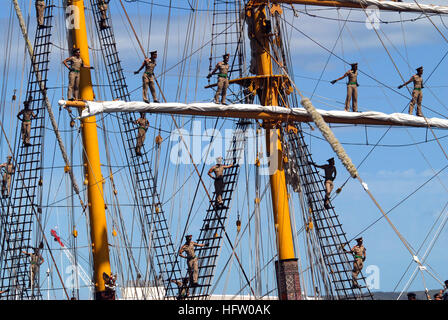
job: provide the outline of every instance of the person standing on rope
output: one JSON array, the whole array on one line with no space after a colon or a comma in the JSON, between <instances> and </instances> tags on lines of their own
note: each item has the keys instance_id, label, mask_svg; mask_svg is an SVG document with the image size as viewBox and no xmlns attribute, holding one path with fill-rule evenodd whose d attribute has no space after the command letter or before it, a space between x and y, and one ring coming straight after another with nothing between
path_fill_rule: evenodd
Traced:
<instances>
[{"instance_id":1,"label":"person standing on rope","mask_svg":"<svg viewBox=\"0 0 448 320\"><path fill-rule=\"evenodd\" d=\"M134 121L134 124L136 124L140 127L138 127L138 132L136 145L135 149L137 157L138 156L142 156L141 149L144 143L146 135L146 131L147 131L149 127L149 123L148 119L145 118L145 114L146 113L142 112L140 114L140 118Z\"/></svg>"},{"instance_id":2,"label":"person standing on rope","mask_svg":"<svg viewBox=\"0 0 448 320\"><path fill-rule=\"evenodd\" d=\"M30 100L26 100L23 104L24 104L24 109L23 109L17 114L17 118L21 121L22 121L21 131L23 143L25 147L31 146L30 142L31 120L31 118L37 118L37 114L36 114L29 108Z\"/></svg>"},{"instance_id":3,"label":"person standing on rope","mask_svg":"<svg viewBox=\"0 0 448 320\"><path fill-rule=\"evenodd\" d=\"M363 238L361 237L356 239L357 243L350 251L348 251L343 248L344 252L353 254L354 258L355 258L353 266L352 275L352 288L360 288L360 287L357 281L358 276L361 271L363 267L364 262L366 258L366 249L363 245Z\"/></svg>"},{"instance_id":4,"label":"person standing on rope","mask_svg":"<svg viewBox=\"0 0 448 320\"><path fill-rule=\"evenodd\" d=\"M35 285L37 277L38 273L39 275L40 265L44 262L44 258L42 256L39 251L39 248L33 248L33 253L29 253L25 251L22 251L24 254L29 256L30 258L31 265L30 266L30 285L32 290L34 290Z\"/></svg>"},{"instance_id":5,"label":"person standing on rope","mask_svg":"<svg viewBox=\"0 0 448 320\"><path fill-rule=\"evenodd\" d=\"M143 89L143 100L145 103L149 103L147 92L149 86L152 96L154 103L159 103L156 93L155 85L155 81L154 70L156 66L157 51L152 51L154 52L150 52L151 58L145 58L142 65L138 70L133 73L138 74L145 67L145 71L142 77Z\"/></svg>"},{"instance_id":6,"label":"person standing on rope","mask_svg":"<svg viewBox=\"0 0 448 320\"><path fill-rule=\"evenodd\" d=\"M101 16L100 23L100 29L102 30L108 28L108 26L106 22L107 18L107 13L108 7L110 0L98 0L98 8L100 12Z\"/></svg>"},{"instance_id":7,"label":"person standing on rope","mask_svg":"<svg viewBox=\"0 0 448 320\"><path fill-rule=\"evenodd\" d=\"M85 68L94 69L93 67L85 65L80 55L80 48L76 48L72 50L72 56L64 60L63 63L70 71L69 74L69 82L68 91L67 95L69 100L79 100L79 96L80 74L81 68ZM69 62L71 66L68 65Z\"/></svg>"},{"instance_id":8,"label":"person standing on rope","mask_svg":"<svg viewBox=\"0 0 448 320\"><path fill-rule=\"evenodd\" d=\"M189 294L189 288L188 283L189 279L190 278L186 277L182 279L182 282L175 280L169 280L174 283L178 286L179 293L176 299L179 300L183 300L187 298Z\"/></svg>"},{"instance_id":9,"label":"person standing on rope","mask_svg":"<svg viewBox=\"0 0 448 320\"><path fill-rule=\"evenodd\" d=\"M412 94L412 98L411 101L409 105L409 110L408 114L412 115L415 103L417 103L417 108L416 112L417 116L422 117L423 117L421 105L422 103L422 98L423 96L422 91L423 87L424 89L422 76L423 72L423 67L421 66L415 70L418 72L414 75L408 81L398 87L399 90L413 81L414 87Z\"/></svg>"},{"instance_id":10,"label":"person standing on rope","mask_svg":"<svg viewBox=\"0 0 448 320\"><path fill-rule=\"evenodd\" d=\"M45 1L46 0L36 0L35 3L36 12L37 24L39 28L45 27L44 26L44 15L46 6Z\"/></svg>"},{"instance_id":11,"label":"person standing on rope","mask_svg":"<svg viewBox=\"0 0 448 320\"><path fill-rule=\"evenodd\" d=\"M348 78L347 89L347 94L345 102L345 111L350 111L350 102L352 99L352 109L353 113L358 111L357 101L358 95L357 88L359 85L357 81L357 77L358 73L357 68L358 64L357 63L353 63L352 65L351 63L351 70L348 70L344 75L339 78L335 80L331 81L331 84L335 84L338 81L346 77Z\"/></svg>"},{"instance_id":12,"label":"person standing on rope","mask_svg":"<svg viewBox=\"0 0 448 320\"><path fill-rule=\"evenodd\" d=\"M215 95L214 102L219 105L219 97L221 94L221 104L226 105L226 97L227 89L229 86L229 81L228 77L229 65L228 63L230 55L227 53L223 55L223 61L218 62L213 71L208 74L207 77L208 79L211 78L214 73L219 70L218 77L217 90Z\"/></svg>"},{"instance_id":13,"label":"person standing on rope","mask_svg":"<svg viewBox=\"0 0 448 320\"><path fill-rule=\"evenodd\" d=\"M216 160L216 164L212 167L209 169L208 174L214 181L215 190L217 205L218 206L222 207L223 204L222 195L224 187L224 179L223 172L224 174L224 169L232 167L234 165L223 165L222 162L223 158L219 156ZM214 177L212 174L213 172L215 175Z\"/></svg>"},{"instance_id":14,"label":"person standing on rope","mask_svg":"<svg viewBox=\"0 0 448 320\"><path fill-rule=\"evenodd\" d=\"M8 156L7 158L7 162L2 164L0 164L0 168L5 168L4 170L2 182L2 194L3 198L7 198L9 197L11 182L12 175L15 173L15 168L12 162L12 156Z\"/></svg>"},{"instance_id":15,"label":"person standing on rope","mask_svg":"<svg viewBox=\"0 0 448 320\"><path fill-rule=\"evenodd\" d=\"M199 244L192 241L192 235L187 235L185 244L181 248L179 252L179 256L183 258L187 259L187 263L188 269L189 279L191 286L198 286L198 258L195 253L194 248L197 247L204 247L206 244ZM184 252L187 254L185 255L181 254Z\"/></svg>"},{"instance_id":16,"label":"person standing on rope","mask_svg":"<svg viewBox=\"0 0 448 320\"><path fill-rule=\"evenodd\" d=\"M325 197L324 205L326 209L329 209L329 205L330 197L332 191L334 187L334 183L333 182L336 177L337 172L336 169L335 165L334 158L327 159L328 163L329 164L319 165L318 165L313 162L308 163L318 168L324 169L325 175L324 177L325 179L326 196Z\"/></svg>"}]
</instances>

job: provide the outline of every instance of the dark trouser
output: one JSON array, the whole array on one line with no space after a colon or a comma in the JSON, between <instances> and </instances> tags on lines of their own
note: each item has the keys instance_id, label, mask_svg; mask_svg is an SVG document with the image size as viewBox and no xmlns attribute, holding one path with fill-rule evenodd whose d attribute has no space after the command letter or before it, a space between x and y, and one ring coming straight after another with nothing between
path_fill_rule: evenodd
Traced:
<instances>
[{"instance_id":1,"label":"dark trouser","mask_svg":"<svg viewBox=\"0 0 448 320\"><path fill-rule=\"evenodd\" d=\"M223 177L219 177L221 178L216 178L214 182L216 197L218 203L222 203L222 195L224 187Z\"/></svg>"}]
</instances>

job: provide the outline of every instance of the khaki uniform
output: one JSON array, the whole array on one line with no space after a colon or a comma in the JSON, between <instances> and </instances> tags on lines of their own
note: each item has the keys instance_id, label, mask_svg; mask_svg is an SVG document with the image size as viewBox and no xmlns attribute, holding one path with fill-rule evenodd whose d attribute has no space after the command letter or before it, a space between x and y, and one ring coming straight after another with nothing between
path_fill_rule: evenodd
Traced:
<instances>
[{"instance_id":1,"label":"khaki uniform","mask_svg":"<svg viewBox=\"0 0 448 320\"><path fill-rule=\"evenodd\" d=\"M105 28L107 27L106 23L107 17L107 13L109 1L107 0L99 0L98 3L98 8L100 12L101 16L100 24L101 28Z\"/></svg>"},{"instance_id":2,"label":"khaki uniform","mask_svg":"<svg viewBox=\"0 0 448 320\"><path fill-rule=\"evenodd\" d=\"M181 249L180 252L186 252L187 257L187 261L188 271L190 279L190 284L196 284L198 280L198 258L195 253L194 248L197 244L195 242L191 241L188 245L184 244Z\"/></svg>"},{"instance_id":3,"label":"khaki uniform","mask_svg":"<svg viewBox=\"0 0 448 320\"><path fill-rule=\"evenodd\" d=\"M40 254L33 253L31 254L30 255L31 263L30 270L30 274L31 286L34 290L36 280L39 273L40 266L43 262L43 259L41 255Z\"/></svg>"},{"instance_id":4,"label":"khaki uniform","mask_svg":"<svg viewBox=\"0 0 448 320\"><path fill-rule=\"evenodd\" d=\"M23 115L22 121L22 125L21 129L22 139L24 144L27 145L30 143L31 118L33 117L34 119L37 115L31 110L23 109L25 110L20 111L18 115Z\"/></svg>"},{"instance_id":5,"label":"khaki uniform","mask_svg":"<svg viewBox=\"0 0 448 320\"><path fill-rule=\"evenodd\" d=\"M215 65L219 72L218 75L218 80L217 89L214 100L216 104L219 104L219 97L221 94L221 104L225 104L226 100L226 95L227 89L229 85L228 74L229 68L229 64L222 61Z\"/></svg>"},{"instance_id":6,"label":"khaki uniform","mask_svg":"<svg viewBox=\"0 0 448 320\"><path fill-rule=\"evenodd\" d=\"M156 97L155 83L154 74L154 70L156 66L156 62L151 60L152 59L145 59L144 63L145 65L145 71L142 77L143 87L143 99L146 103L147 102L149 101L147 96L148 86L150 90L153 98L153 102L158 102L157 95Z\"/></svg>"},{"instance_id":7,"label":"khaki uniform","mask_svg":"<svg viewBox=\"0 0 448 320\"><path fill-rule=\"evenodd\" d=\"M409 107L409 114L412 116L415 103L417 103L417 110L416 112L417 116L423 116L421 107L422 101L422 93L423 81L422 77L417 74L413 76L414 89L412 93L412 98Z\"/></svg>"},{"instance_id":8,"label":"khaki uniform","mask_svg":"<svg viewBox=\"0 0 448 320\"><path fill-rule=\"evenodd\" d=\"M75 56L71 56L68 61L71 63L71 69L69 73L69 83L68 92L67 94L69 99L73 98L74 99L79 99L79 92L80 76L81 68L84 64L82 59Z\"/></svg>"},{"instance_id":9,"label":"khaki uniform","mask_svg":"<svg viewBox=\"0 0 448 320\"><path fill-rule=\"evenodd\" d=\"M44 24L44 20L45 6L46 8L45 1L43 0L36 0L35 5L36 9L36 13L37 21L38 26L42 26Z\"/></svg>"},{"instance_id":10,"label":"khaki uniform","mask_svg":"<svg viewBox=\"0 0 448 320\"><path fill-rule=\"evenodd\" d=\"M13 164L8 162L0 165L0 168L4 167L5 169L3 174L2 187L2 194L4 198L9 197L11 182L12 173L13 175L15 172L15 168Z\"/></svg>"},{"instance_id":11,"label":"khaki uniform","mask_svg":"<svg viewBox=\"0 0 448 320\"><path fill-rule=\"evenodd\" d=\"M224 167L221 165L216 165L213 169L214 174L215 172L215 178L214 182L216 197L218 203L222 205L223 200L222 199L222 195L224 187L223 175L224 171Z\"/></svg>"},{"instance_id":12,"label":"khaki uniform","mask_svg":"<svg viewBox=\"0 0 448 320\"><path fill-rule=\"evenodd\" d=\"M363 267L366 251L365 247L362 245L360 246L356 245L351 250L354 255L355 260L354 261L352 273L352 278L353 284L354 286L358 286L357 278Z\"/></svg>"},{"instance_id":13,"label":"khaki uniform","mask_svg":"<svg viewBox=\"0 0 448 320\"><path fill-rule=\"evenodd\" d=\"M136 153L139 154L140 154L140 150L143 145L145 140L146 132L148 129L149 125L149 121L145 118L140 118L135 121L135 122L138 126L139 125L137 138L136 149Z\"/></svg>"},{"instance_id":14,"label":"khaki uniform","mask_svg":"<svg viewBox=\"0 0 448 320\"><path fill-rule=\"evenodd\" d=\"M358 93L357 92L357 79L358 71L352 72L354 71L350 70L347 73L348 79L349 81L347 85L347 94L345 104L345 111L350 111L350 102L352 99L352 106L353 112L357 112L358 111L357 100Z\"/></svg>"}]
</instances>

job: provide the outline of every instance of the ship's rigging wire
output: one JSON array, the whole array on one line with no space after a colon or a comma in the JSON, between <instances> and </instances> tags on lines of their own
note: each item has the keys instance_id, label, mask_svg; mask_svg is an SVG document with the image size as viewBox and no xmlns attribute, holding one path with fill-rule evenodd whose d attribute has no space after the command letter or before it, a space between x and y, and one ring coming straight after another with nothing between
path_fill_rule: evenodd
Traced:
<instances>
[{"instance_id":1,"label":"ship's rigging wire","mask_svg":"<svg viewBox=\"0 0 448 320\"><path fill-rule=\"evenodd\" d=\"M422 11L422 12L431 23L438 32L447 43L448 43L448 39L445 36L440 30L434 23L430 17L429 16L427 12L421 8L420 4L415 0L413 0Z\"/></svg>"},{"instance_id":2,"label":"ship's rigging wire","mask_svg":"<svg viewBox=\"0 0 448 320\"><path fill-rule=\"evenodd\" d=\"M124 0L127 2L145 2L143 1L134 1ZM187 180L192 176L194 172L192 171L189 178ZM105 126L103 126L103 129L106 130ZM433 139L429 141L434 141L434 139ZM183 188L181 186L179 190ZM185 184L187 181L184 182L184 183ZM153 147L152 150L154 149ZM367 145L369 145L368 143ZM111 167L110 165L109 167ZM174 198L174 195L173 196Z\"/></svg>"},{"instance_id":3,"label":"ship's rigging wire","mask_svg":"<svg viewBox=\"0 0 448 320\"><path fill-rule=\"evenodd\" d=\"M294 88L301 97L302 99L302 104L307 110L316 124L317 125L341 160L346 168L350 173L352 177L357 179L363 187L366 192L397 235L403 244L420 267L423 267L421 263L406 240L387 216L378 202L368 188L366 183L362 179L357 172L350 159L346 156L345 152L339 142L334 137L331 131L323 120L320 114L315 111L314 107L309 99L304 97L292 80L290 80ZM283 69L284 69L272 56L270 57ZM386 48L385 48L389 55L390 55Z\"/></svg>"},{"instance_id":4,"label":"ship's rigging wire","mask_svg":"<svg viewBox=\"0 0 448 320\"><path fill-rule=\"evenodd\" d=\"M350 64L350 62L337 55L337 54L333 52L305 33L284 19L285 18L280 17L280 19L282 19L295 30L320 47L324 50L330 53L338 59L342 61L347 64ZM358 71L379 84L388 89L399 95L409 101L409 97L396 90L396 89L384 83L360 69L358 69ZM424 107L438 115L444 118L448 118L445 115L441 114L435 110L432 109L427 106L422 104Z\"/></svg>"},{"instance_id":5,"label":"ship's rigging wire","mask_svg":"<svg viewBox=\"0 0 448 320\"><path fill-rule=\"evenodd\" d=\"M397 70L399 72L393 59L389 52L385 46L384 42L381 39L378 33L377 34L377 35L381 42L384 48L388 54L393 63ZM434 135L435 140L440 144L438 140L437 136ZM419 270L425 270L421 264ZM365 231L366 230L365 228L362 232L358 233L358 235ZM422 273L422 277L424 280L423 271ZM437 280L437 279L433 274L432 276ZM403 81L403 78L400 73L400 77L402 78ZM375 223L381 219L382 217L375 222ZM437 68L440 63L439 61L439 63L436 68ZM413 260L418 263L420 262ZM385 215L383 216L386 218L387 218ZM374 27L375 31L377 30ZM442 147L442 151L444 151L443 149ZM442 61L444 58L443 56ZM434 69L433 73L435 71ZM388 214L390 212L389 210ZM423 153L422 155L424 156ZM372 199L373 201L373 196ZM368 191L367 189L366 191ZM367 13L366 14L367 16ZM384 35L384 32L383 33ZM429 162L428 163L429 165Z\"/></svg>"},{"instance_id":6,"label":"ship's rigging wire","mask_svg":"<svg viewBox=\"0 0 448 320\"><path fill-rule=\"evenodd\" d=\"M189 150L188 146L185 141L176 120L172 114L171 116L172 120L176 127L180 135L180 137L191 160L196 172L197 172L199 179L210 202L212 201L209 193L207 188L204 183L201 175L195 163L194 159ZM121 0L119 1L124 11L135 37L145 58L146 58L146 54L143 48L136 32L132 25L132 23ZM247 281L249 281L246 275L243 267L240 260L235 252L233 253L240 266L240 268ZM222 225L223 230L226 238L233 251L235 250L228 235L226 229L224 225ZM155 79L156 85L157 85L162 96L163 101L167 102L165 97L156 76ZM223 224L219 218L218 223ZM253 290L249 284L249 285L253 293Z\"/></svg>"},{"instance_id":7,"label":"ship's rigging wire","mask_svg":"<svg viewBox=\"0 0 448 320\"><path fill-rule=\"evenodd\" d=\"M285 20L283 20L287 23L293 28L312 41L319 46L325 50L329 52L336 57L341 60L347 63L344 59L340 57L333 52L326 48L322 45L295 27L290 23ZM381 83L373 77L361 71L364 75L365 74L376 82ZM388 87L394 91L396 91L386 85L383 84L383 86ZM348 180L347 178L347 181L343 184L342 188L345 185ZM365 157L361 163L364 162L366 158ZM441 64L439 63L436 68ZM431 74L436 70L435 68L434 70ZM369 153L366 157L371 153L370 151ZM378 141L379 142L382 138ZM373 150L374 149L370 150L373 151Z\"/></svg>"},{"instance_id":8,"label":"ship's rigging wire","mask_svg":"<svg viewBox=\"0 0 448 320\"><path fill-rule=\"evenodd\" d=\"M448 220L448 213L447 211L443 220L440 224L439 227L430 243L429 242L428 247L422 257L422 263L426 262L427 257L432 250L435 244L446 224ZM404 291L407 291L412 282L415 277L417 269L416 268L408 281L403 288L399 295L397 299L402 295ZM395 291L409 269L412 264L412 260L393 290ZM423 247L424 243L430 235L430 232L428 232L426 237L420 246L419 251ZM445 210L448 202L440 213L439 219ZM443 287L444 283L437 279L437 280ZM437 221L436 221L430 231L431 231L435 225ZM428 264L425 265L432 269ZM432 277L436 278L435 276Z\"/></svg>"},{"instance_id":9,"label":"ship's rigging wire","mask_svg":"<svg viewBox=\"0 0 448 320\"><path fill-rule=\"evenodd\" d=\"M325 72L329 62L332 56L332 54L329 54L324 66L321 71L321 73L317 82L310 97L311 100L313 97ZM347 18L344 22L342 27L340 28L339 33L335 41L331 50L333 53L336 47L336 46L341 38L343 32L345 28L346 24L351 12L351 9L348 13Z\"/></svg>"},{"instance_id":10,"label":"ship's rigging wire","mask_svg":"<svg viewBox=\"0 0 448 320\"><path fill-rule=\"evenodd\" d=\"M445 217L440 224L440 225L433 238L428 246L427 250L423 256L422 257L422 261L425 262L425 260L429 254L429 253L432 249L435 242L440 235L440 233L443 229L447 221L448 215L448 213L445 213ZM425 238L423 240L417 251L419 253L423 247L423 246L428 239L437 224L437 223L442 217L442 216L448 205L448 201L444 207L441 211L438 217L434 222L430 229L427 233ZM400 279L398 281L393 290L395 292L406 274L413 263L412 264L412 260L408 265ZM408 286L405 285L400 295L405 291L407 290ZM401 298L399 296L397 299Z\"/></svg>"}]
</instances>

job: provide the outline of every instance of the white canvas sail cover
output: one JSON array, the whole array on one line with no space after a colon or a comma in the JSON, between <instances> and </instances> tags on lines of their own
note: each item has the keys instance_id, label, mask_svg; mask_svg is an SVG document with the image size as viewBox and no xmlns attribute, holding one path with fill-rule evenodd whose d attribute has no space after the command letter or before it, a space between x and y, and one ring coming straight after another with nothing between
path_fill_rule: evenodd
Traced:
<instances>
[{"instance_id":1,"label":"white canvas sail cover","mask_svg":"<svg viewBox=\"0 0 448 320\"><path fill-rule=\"evenodd\" d=\"M243 104L219 105L212 103L193 103L189 104L175 103L147 103L136 101L132 102L118 101L112 101L98 102L88 101L85 108L82 110L80 118L92 116L100 113L133 112L161 113L176 114L210 116L216 117L220 115L228 117L254 119L262 119L280 117L294 121L311 122L311 119L304 108L289 108L274 106L264 106L253 104ZM387 114L373 111L359 112L349 112L336 110L330 111L317 109L327 123L336 123L380 125L390 125L416 127L427 127L428 125L434 128L448 129L448 120L437 118L426 118L400 113ZM63 106L67 103L62 99L59 104Z\"/></svg>"},{"instance_id":2,"label":"white canvas sail cover","mask_svg":"<svg viewBox=\"0 0 448 320\"><path fill-rule=\"evenodd\" d=\"M392 1L370 0L338 0L341 2L351 3L358 4L365 8L369 6L377 6L379 9L396 11L425 13L432 14L448 14L448 6L444 6L423 4L412 2L398 2Z\"/></svg>"}]
</instances>

